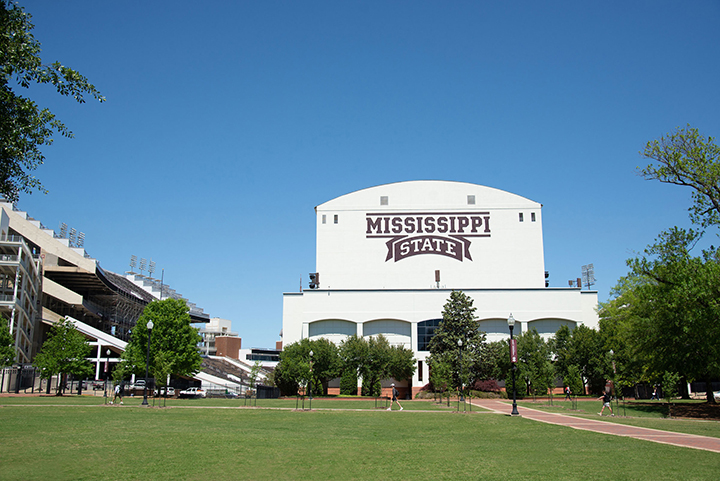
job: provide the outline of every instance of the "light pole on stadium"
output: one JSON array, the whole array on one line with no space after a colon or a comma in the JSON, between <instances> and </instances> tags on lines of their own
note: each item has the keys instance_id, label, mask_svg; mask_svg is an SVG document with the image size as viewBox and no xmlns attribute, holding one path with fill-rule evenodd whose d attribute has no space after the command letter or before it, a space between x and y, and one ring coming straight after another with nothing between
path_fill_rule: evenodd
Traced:
<instances>
[{"instance_id":1,"label":"light pole on stadium","mask_svg":"<svg viewBox=\"0 0 720 481\"><path fill-rule=\"evenodd\" d=\"M147 344L146 367L145 383L144 390L142 406L148 406L147 395L148 380L149 370L149 357L150 347L151 333L154 326L152 320L149 320L147 324L148 335Z\"/></svg>"}]
</instances>

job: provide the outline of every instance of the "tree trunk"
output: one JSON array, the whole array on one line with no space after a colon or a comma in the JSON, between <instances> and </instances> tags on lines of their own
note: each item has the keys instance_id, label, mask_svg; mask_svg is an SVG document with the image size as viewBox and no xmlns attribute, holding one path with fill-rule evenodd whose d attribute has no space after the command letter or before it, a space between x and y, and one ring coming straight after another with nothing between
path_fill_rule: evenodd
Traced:
<instances>
[{"instance_id":1,"label":"tree trunk","mask_svg":"<svg viewBox=\"0 0 720 481\"><path fill-rule=\"evenodd\" d=\"M711 381L710 376L706 376L706 394L707 402L710 404L716 404L713 391L712 390L712 385Z\"/></svg>"}]
</instances>

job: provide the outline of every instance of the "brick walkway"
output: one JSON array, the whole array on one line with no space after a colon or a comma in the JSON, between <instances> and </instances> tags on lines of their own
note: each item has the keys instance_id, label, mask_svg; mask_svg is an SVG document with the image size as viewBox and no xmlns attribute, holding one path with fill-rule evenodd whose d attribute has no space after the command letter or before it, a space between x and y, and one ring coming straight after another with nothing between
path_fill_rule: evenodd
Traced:
<instances>
[{"instance_id":1,"label":"brick walkway","mask_svg":"<svg viewBox=\"0 0 720 481\"><path fill-rule=\"evenodd\" d=\"M596 432L606 434L630 437L655 442L716 452L720 453L720 438L678 433L625 425L601 420L588 419L556 413L545 412L523 406L517 408L522 417L536 421L570 427L576 429ZM474 400L473 404L497 413L509 415L512 408L511 402L492 400Z\"/></svg>"}]
</instances>

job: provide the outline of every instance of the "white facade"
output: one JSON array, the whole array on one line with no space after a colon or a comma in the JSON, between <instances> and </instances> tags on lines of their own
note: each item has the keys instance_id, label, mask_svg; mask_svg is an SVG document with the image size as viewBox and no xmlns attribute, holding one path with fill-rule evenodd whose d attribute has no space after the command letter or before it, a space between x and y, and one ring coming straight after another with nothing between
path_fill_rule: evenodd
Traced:
<instances>
[{"instance_id":1,"label":"white facade","mask_svg":"<svg viewBox=\"0 0 720 481\"><path fill-rule=\"evenodd\" d=\"M548 338L562 325L597 327L597 293L576 288L545 288L541 204L508 192L469 183L438 181L411 181L373 187L341 196L317 207L317 258L318 287L301 293L285 293L284 298L283 323L283 344L287 345L305 338L324 337L338 343L350 335L370 336L382 333L394 344L401 344L414 350L419 365L411 384L414 391L427 383L427 371L421 367L429 353L424 346L452 290L461 290L473 299L480 329L488 334L488 342L509 336L506 320L511 312L519 323L515 329L516 335L532 327Z\"/></svg>"}]
</instances>

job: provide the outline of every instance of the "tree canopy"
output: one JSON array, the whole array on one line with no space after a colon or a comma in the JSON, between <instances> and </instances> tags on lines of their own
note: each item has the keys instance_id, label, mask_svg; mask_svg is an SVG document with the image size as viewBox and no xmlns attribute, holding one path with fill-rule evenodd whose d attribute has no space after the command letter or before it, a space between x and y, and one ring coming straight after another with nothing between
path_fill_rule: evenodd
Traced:
<instances>
[{"instance_id":1,"label":"tree canopy","mask_svg":"<svg viewBox=\"0 0 720 481\"><path fill-rule=\"evenodd\" d=\"M443 363L449 366L452 376L452 388L466 386L484 375L487 367L484 362L485 358L485 334L481 332L474 314L476 309L471 298L461 291L452 291L450 297L444 306L442 320L429 344L429 349L435 364Z\"/></svg>"},{"instance_id":2,"label":"tree canopy","mask_svg":"<svg viewBox=\"0 0 720 481\"><path fill-rule=\"evenodd\" d=\"M43 64L40 55L40 43L31 32L35 26L31 23L31 15L18 5L8 0L0 0L0 193L11 201L17 201L20 192L30 193L35 190L45 191L41 183L31 173L46 160L40 148L53 142L53 134L58 133L66 137L73 137L72 133L49 109L40 107L33 101L16 93L16 87L28 89L31 84L50 84L62 95L71 97L80 103L84 103L86 94L101 102L105 100L97 89L82 75L56 61L49 65Z\"/></svg>"},{"instance_id":3,"label":"tree canopy","mask_svg":"<svg viewBox=\"0 0 720 481\"><path fill-rule=\"evenodd\" d=\"M639 169L641 175L647 179L653 179L662 182L693 188L693 202L689 209L691 218L694 223L704 227L720 224L720 148L713 137L703 137L698 130L688 125L658 139L648 142L642 154L646 158L655 162Z\"/></svg>"},{"instance_id":4,"label":"tree canopy","mask_svg":"<svg viewBox=\"0 0 720 481\"><path fill-rule=\"evenodd\" d=\"M148 333L147 324L152 320L153 326L150 336L150 369L153 373L160 372L166 373L169 368L170 373L183 376L190 376L199 370L202 362L197 346L201 339L197 329L192 326L188 307L185 301L171 298L160 301L154 301L147 305L132 332L130 341L122 357L123 361L119 372L126 373L144 374L145 370L147 351Z\"/></svg>"},{"instance_id":5,"label":"tree canopy","mask_svg":"<svg viewBox=\"0 0 720 481\"><path fill-rule=\"evenodd\" d=\"M71 374L82 377L89 376L93 373L93 366L87 359L91 352L91 348L86 339L75 327L73 323L69 318L64 318L52 325L47 339L43 344L40 352L36 355L33 364L40 369L42 379L48 379L56 374Z\"/></svg>"}]
</instances>

